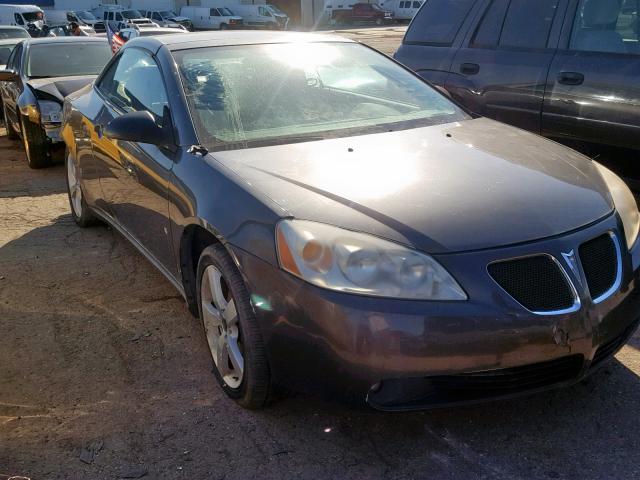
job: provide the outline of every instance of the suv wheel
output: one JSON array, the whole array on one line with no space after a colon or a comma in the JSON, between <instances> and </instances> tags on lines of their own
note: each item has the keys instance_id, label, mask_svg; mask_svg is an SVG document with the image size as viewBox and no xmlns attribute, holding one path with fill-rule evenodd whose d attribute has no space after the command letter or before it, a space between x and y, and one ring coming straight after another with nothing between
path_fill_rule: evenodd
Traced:
<instances>
[{"instance_id":1,"label":"suv wheel","mask_svg":"<svg viewBox=\"0 0 640 480\"><path fill-rule=\"evenodd\" d=\"M257 409L265 405L269 396L271 381L263 342L244 282L234 263L222 245L216 244L206 248L200 256L197 273L197 283L199 314L202 321L213 364L213 372L226 394L244 408Z\"/></svg>"}]
</instances>

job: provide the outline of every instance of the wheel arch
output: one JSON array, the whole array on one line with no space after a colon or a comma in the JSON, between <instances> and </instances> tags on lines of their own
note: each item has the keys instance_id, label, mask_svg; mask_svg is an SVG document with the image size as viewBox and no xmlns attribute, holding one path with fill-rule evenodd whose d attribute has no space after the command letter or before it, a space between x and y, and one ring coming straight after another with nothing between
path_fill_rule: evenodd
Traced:
<instances>
[{"instance_id":1,"label":"wheel arch","mask_svg":"<svg viewBox=\"0 0 640 480\"><path fill-rule=\"evenodd\" d=\"M205 222L201 221L197 221L188 225L184 228L180 237L178 252L179 256L181 280L183 287L188 308L192 315L198 317L197 290L197 282L196 275L200 256L203 250L209 246L215 244L223 245L237 267L240 271L240 265L238 259L226 245L224 240L218 233L214 233L214 229Z\"/></svg>"}]
</instances>

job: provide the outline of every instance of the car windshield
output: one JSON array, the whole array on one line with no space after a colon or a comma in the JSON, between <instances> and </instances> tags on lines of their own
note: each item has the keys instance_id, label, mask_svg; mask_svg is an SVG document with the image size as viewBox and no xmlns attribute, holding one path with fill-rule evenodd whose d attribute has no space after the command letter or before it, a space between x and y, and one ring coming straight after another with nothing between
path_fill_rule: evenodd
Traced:
<instances>
[{"instance_id":1,"label":"car windshield","mask_svg":"<svg viewBox=\"0 0 640 480\"><path fill-rule=\"evenodd\" d=\"M177 16L175 12L171 11L161 11L160 14L163 18L170 18L175 17Z\"/></svg>"},{"instance_id":2,"label":"car windshield","mask_svg":"<svg viewBox=\"0 0 640 480\"><path fill-rule=\"evenodd\" d=\"M29 50L28 59L26 67L26 75L31 78L40 78L82 75L96 75L100 73L106 64L113 56L107 42L98 42L84 43L77 41L71 42L32 45Z\"/></svg>"},{"instance_id":3,"label":"car windshield","mask_svg":"<svg viewBox=\"0 0 640 480\"><path fill-rule=\"evenodd\" d=\"M16 44L0 44L0 65L6 65L8 59L12 51Z\"/></svg>"},{"instance_id":4,"label":"car windshield","mask_svg":"<svg viewBox=\"0 0 640 480\"><path fill-rule=\"evenodd\" d=\"M180 70L187 99L200 140L209 149L236 149L406 129L467 119L467 115L440 93L382 55L358 44L346 43L289 43L224 47L211 47L174 52Z\"/></svg>"},{"instance_id":5,"label":"car windshield","mask_svg":"<svg viewBox=\"0 0 640 480\"><path fill-rule=\"evenodd\" d=\"M96 17L91 13L87 11L77 11L76 14L81 20L90 21L95 21Z\"/></svg>"},{"instance_id":6,"label":"car windshield","mask_svg":"<svg viewBox=\"0 0 640 480\"><path fill-rule=\"evenodd\" d=\"M27 31L21 28L10 29L8 28L0 28L0 40L14 38L28 38L30 37Z\"/></svg>"},{"instance_id":7,"label":"car windshield","mask_svg":"<svg viewBox=\"0 0 640 480\"><path fill-rule=\"evenodd\" d=\"M284 12L276 6L274 5L267 5L267 8L271 10L273 13L282 14L284 15L286 13Z\"/></svg>"},{"instance_id":8,"label":"car windshield","mask_svg":"<svg viewBox=\"0 0 640 480\"><path fill-rule=\"evenodd\" d=\"M23 12L21 13L24 19L28 22L32 22L40 20L44 19L43 18L43 13L41 12Z\"/></svg>"},{"instance_id":9,"label":"car windshield","mask_svg":"<svg viewBox=\"0 0 640 480\"><path fill-rule=\"evenodd\" d=\"M140 12L136 10L126 10L121 12L122 16L127 19L137 19L144 18Z\"/></svg>"},{"instance_id":10,"label":"car windshield","mask_svg":"<svg viewBox=\"0 0 640 480\"><path fill-rule=\"evenodd\" d=\"M371 4L371 8L375 10L383 10L376 4Z\"/></svg>"}]
</instances>

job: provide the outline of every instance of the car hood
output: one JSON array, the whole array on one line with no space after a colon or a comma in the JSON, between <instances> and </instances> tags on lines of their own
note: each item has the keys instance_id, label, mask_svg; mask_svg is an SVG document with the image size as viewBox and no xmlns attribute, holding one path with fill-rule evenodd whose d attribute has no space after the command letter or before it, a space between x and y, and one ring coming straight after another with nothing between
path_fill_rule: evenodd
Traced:
<instances>
[{"instance_id":1,"label":"car hood","mask_svg":"<svg viewBox=\"0 0 640 480\"><path fill-rule=\"evenodd\" d=\"M503 246L549 237L583 227L611 213L613 204L607 187L592 161L572 150L533 134L487 119L476 119L461 122L387 133L251 149L217 152L213 154L217 160L235 171L248 185L277 203L293 217L322 222L369 233L410 245L430 253L459 252Z\"/></svg>"},{"instance_id":2,"label":"car hood","mask_svg":"<svg viewBox=\"0 0 640 480\"><path fill-rule=\"evenodd\" d=\"M83 76L57 77L38 79L30 79L28 83L33 89L50 95L62 102L64 98L94 81L97 77L97 75L87 75Z\"/></svg>"},{"instance_id":3,"label":"car hood","mask_svg":"<svg viewBox=\"0 0 640 480\"><path fill-rule=\"evenodd\" d=\"M183 16L177 16L173 17L169 17L169 19L178 22L189 21L191 20L187 17Z\"/></svg>"}]
</instances>

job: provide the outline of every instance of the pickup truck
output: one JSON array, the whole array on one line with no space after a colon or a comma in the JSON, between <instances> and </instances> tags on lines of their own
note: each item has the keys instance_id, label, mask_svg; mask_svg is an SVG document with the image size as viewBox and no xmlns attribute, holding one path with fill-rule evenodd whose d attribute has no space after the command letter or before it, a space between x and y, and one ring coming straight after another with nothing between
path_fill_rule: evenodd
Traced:
<instances>
[{"instance_id":1,"label":"pickup truck","mask_svg":"<svg viewBox=\"0 0 640 480\"><path fill-rule=\"evenodd\" d=\"M385 10L376 4L358 3L353 5L351 9L337 9L332 11L332 20L339 24L352 24L358 22L372 22L377 25L381 25L385 23L390 23L394 21L394 17L392 12Z\"/></svg>"}]
</instances>

